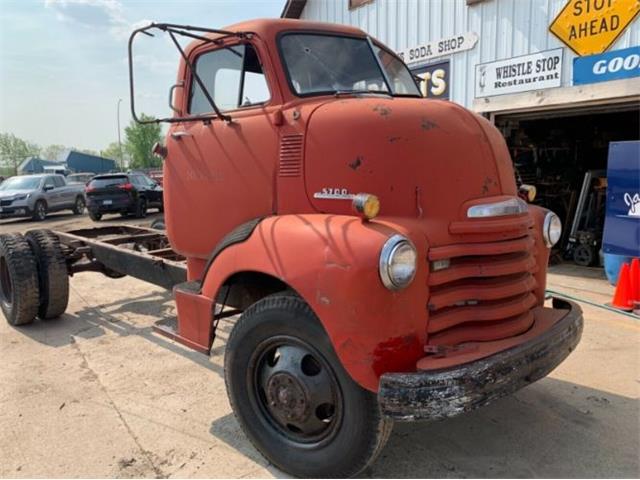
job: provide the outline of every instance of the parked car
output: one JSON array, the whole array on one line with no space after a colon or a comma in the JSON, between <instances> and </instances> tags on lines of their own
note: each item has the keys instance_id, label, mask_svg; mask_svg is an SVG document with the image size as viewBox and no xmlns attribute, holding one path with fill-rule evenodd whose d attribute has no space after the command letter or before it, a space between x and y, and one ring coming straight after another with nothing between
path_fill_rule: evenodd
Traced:
<instances>
[{"instance_id":1,"label":"parked car","mask_svg":"<svg viewBox=\"0 0 640 480\"><path fill-rule=\"evenodd\" d=\"M92 220L100 221L104 213L119 213L124 216L132 214L139 218L143 218L149 208L157 208L161 213L163 209L163 188L146 175L139 173L115 174L97 175L90 181L85 190L89 214Z\"/></svg>"},{"instance_id":2,"label":"parked car","mask_svg":"<svg viewBox=\"0 0 640 480\"><path fill-rule=\"evenodd\" d=\"M160 168L159 170L153 170L149 172L148 173L149 177L156 182L161 186L163 186L163 172Z\"/></svg>"},{"instance_id":3,"label":"parked car","mask_svg":"<svg viewBox=\"0 0 640 480\"><path fill-rule=\"evenodd\" d=\"M74 214L82 214L85 209L85 199L82 185L76 184L67 184L65 176L54 174L39 174L11 177L0 184L0 218L15 217L31 217L38 222L44 220L49 212L71 209Z\"/></svg>"},{"instance_id":4,"label":"parked car","mask_svg":"<svg viewBox=\"0 0 640 480\"><path fill-rule=\"evenodd\" d=\"M86 172L88 173L82 173L77 173L71 174L66 177L69 184L74 183L80 183L86 185L95 175L95 173Z\"/></svg>"}]
</instances>

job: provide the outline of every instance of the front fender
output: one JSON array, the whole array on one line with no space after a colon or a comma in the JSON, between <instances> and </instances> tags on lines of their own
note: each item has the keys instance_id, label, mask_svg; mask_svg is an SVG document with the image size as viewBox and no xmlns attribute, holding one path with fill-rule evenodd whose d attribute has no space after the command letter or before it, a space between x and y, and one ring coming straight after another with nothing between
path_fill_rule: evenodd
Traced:
<instances>
[{"instance_id":1,"label":"front fender","mask_svg":"<svg viewBox=\"0 0 640 480\"><path fill-rule=\"evenodd\" d=\"M270 217L261 222L246 241L228 247L217 256L203 282L201 294L214 300L222 284L233 274L245 271L256 271L274 276L293 288L310 306L321 321L345 369L358 384L372 391L377 391L379 377L384 373L414 370L416 361L424 355L427 292L426 288L427 262L419 262L416 278L410 286L400 292L392 292L383 286L378 273L379 254L384 243L391 235L399 232L409 236L416 246L420 258L425 258L426 244L424 237L411 236L404 229L389 222L363 222L359 217L317 214L313 215L289 215Z\"/></svg>"}]
</instances>

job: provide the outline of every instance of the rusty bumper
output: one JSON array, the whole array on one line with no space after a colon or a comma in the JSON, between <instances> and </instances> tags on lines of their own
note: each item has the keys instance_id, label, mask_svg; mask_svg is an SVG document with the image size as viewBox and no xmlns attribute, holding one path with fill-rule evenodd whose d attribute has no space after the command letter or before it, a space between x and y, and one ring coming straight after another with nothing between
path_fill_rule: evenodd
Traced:
<instances>
[{"instance_id":1,"label":"rusty bumper","mask_svg":"<svg viewBox=\"0 0 640 480\"><path fill-rule=\"evenodd\" d=\"M567 314L541 335L525 343L479 360L449 368L430 371L406 373L388 373L381 376L378 400L384 416L399 421L436 420L455 416L486 405L494 400L513 393L521 388L546 376L570 354L580 341L583 325L582 311L576 303L553 298L553 308L567 310Z\"/></svg>"}]
</instances>

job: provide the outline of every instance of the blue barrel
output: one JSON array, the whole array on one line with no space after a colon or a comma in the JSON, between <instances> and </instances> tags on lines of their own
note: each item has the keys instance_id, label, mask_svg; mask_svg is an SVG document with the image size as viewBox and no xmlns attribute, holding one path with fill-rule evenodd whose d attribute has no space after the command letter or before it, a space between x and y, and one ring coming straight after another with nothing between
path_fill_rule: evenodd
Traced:
<instances>
[{"instance_id":1,"label":"blue barrel","mask_svg":"<svg viewBox=\"0 0 640 480\"><path fill-rule=\"evenodd\" d=\"M619 272L623 263L631 263L631 257L620 255L604 253L604 267L607 279L613 286L617 285L617 283Z\"/></svg>"}]
</instances>

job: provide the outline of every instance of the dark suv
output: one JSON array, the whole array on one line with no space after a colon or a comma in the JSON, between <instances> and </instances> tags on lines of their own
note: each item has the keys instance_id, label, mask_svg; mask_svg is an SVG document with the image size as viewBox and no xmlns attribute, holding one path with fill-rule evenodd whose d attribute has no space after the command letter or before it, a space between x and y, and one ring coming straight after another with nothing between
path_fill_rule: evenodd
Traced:
<instances>
[{"instance_id":1,"label":"dark suv","mask_svg":"<svg viewBox=\"0 0 640 480\"><path fill-rule=\"evenodd\" d=\"M143 173L130 173L128 174L117 174L97 175L87 184L85 191L90 218L95 221L99 221L104 213L119 213L124 216L132 214L139 218L143 218L146 214L148 208L158 208L159 212L163 212L163 188Z\"/></svg>"}]
</instances>

